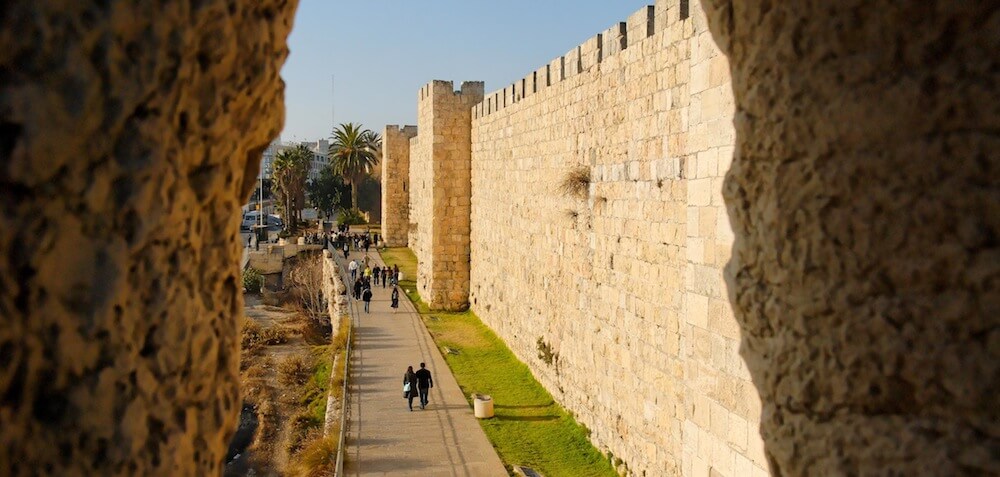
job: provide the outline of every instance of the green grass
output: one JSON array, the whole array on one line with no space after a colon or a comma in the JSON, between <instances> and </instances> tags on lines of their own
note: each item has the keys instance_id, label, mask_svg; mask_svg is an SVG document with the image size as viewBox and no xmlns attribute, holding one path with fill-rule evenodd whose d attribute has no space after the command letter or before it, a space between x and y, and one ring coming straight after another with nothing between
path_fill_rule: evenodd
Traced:
<instances>
[{"instance_id":1,"label":"green grass","mask_svg":"<svg viewBox=\"0 0 1000 477\"><path fill-rule=\"evenodd\" d=\"M468 401L472 392L491 395L494 402L495 418L478 421L509 470L512 465L527 465L549 477L570 476L617 476L611 464L588 440L588 431L562 408L533 376L527 366L518 360L499 337L486 326L470 311L456 313L446 312L431 312L418 296L414 281L416 274L416 257L407 248L391 248L381 254L387 264L397 264L404 275L402 286L411 290L408 295L420 311L423 320L439 348L447 347L459 353L443 354Z\"/></svg>"}]
</instances>

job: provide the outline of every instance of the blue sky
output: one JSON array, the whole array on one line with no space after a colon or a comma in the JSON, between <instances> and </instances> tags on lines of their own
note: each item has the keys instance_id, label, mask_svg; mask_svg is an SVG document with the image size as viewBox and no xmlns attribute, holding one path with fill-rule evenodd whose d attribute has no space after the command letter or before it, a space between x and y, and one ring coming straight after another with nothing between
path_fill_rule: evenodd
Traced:
<instances>
[{"instance_id":1,"label":"blue sky","mask_svg":"<svg viewBox=\"0 0 1000 477\"><path fill-rule=\"evenodd\" d=\"M331 136L331 97L335 97L335 122L359 122L380 133L386 124L416 124L416 97L420 86L434 79L451 80L457 85L466 80L486 81L486 92L498 89L524 76L631 14L650 2L631 0L510 0L499 2L476 0L300 0L289 42L291 53L282 71L286 86L286 120L282 140L314 140ZM335 75L335 95L331 92L331 75Z\"/></svg>"}]
</instances>

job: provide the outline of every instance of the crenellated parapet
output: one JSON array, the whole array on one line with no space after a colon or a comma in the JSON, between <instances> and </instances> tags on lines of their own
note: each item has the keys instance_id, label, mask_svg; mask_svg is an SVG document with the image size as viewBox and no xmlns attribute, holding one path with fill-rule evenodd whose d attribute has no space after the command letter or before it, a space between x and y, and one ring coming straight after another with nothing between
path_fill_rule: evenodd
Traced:
<instances>
[{"instance_id":1,"label":"crenellated parapet","mask_svg":"<svg viewBox=\"0 0 1000 477\"><path fill-rule=\"evenodd\" d=\"M635 47L657 33L688 18L690 14L689 0L670 0L658 1L656 5L647 5L633 13L624 21L617 23L534 71L501 89L485 94L482 102L473 106L473 118L484 117L518 103L525 98L556 84L598 67L603 62L629 48Z\"/></svg>"}]
</instances>

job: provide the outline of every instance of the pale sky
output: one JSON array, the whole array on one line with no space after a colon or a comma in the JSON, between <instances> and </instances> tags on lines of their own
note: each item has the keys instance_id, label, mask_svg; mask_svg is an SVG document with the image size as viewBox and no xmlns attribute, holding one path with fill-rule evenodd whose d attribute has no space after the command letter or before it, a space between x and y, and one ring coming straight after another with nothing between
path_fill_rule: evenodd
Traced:
<instances>
[{"instance_id":1,"label":"pale sky","mask_svg":"<svg viewBox=\"0 0 1000 477\"><path fill-rule=\"evenodd\" d=\"M354 122L381 133L386 124L416 124L416 99L420 86L435 79L455 81L456 89L462 81L485 81L487 93L514 82L652 2L632 0L509 0L498 3L480 0L300 0L289 42L290 55L281 73L286 83L286 120L282 140L314 140L329 137L332 127L331 110L334 106L336 123ZM335 76L335 96L331 91L331 75Z\"/></svg>"}]
</instances>

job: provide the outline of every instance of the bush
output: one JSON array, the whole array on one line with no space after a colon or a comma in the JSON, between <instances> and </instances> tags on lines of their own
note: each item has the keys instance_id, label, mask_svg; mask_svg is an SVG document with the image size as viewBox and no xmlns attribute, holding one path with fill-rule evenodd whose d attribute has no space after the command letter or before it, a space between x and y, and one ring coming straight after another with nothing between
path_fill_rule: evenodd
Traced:
<instances>
[{"instance_id":1,"label":"bush","mask_svg":"<svg viewBox=\"0 0 1000 477\"><path fill-rule=\"evenodd\" d=\"M288 341L288 330L275 326L263 328L253 320L248 318L244 323L241 336L241 347L244 352L252 353L260 349L264 346L282 344Z\"/></svg>"},{"instance_id":2,"label":"bush","mask_svg":"<svg viewBox=\"0 0 1000 477\"><path fill-rule=\"evenodd\" d=\"M287 342L289 337L289 333L287 329L275 326L263 329L261 334L263 343L269 346L283 344Z\"/></svg>"},{"instance_id":3,"label":"bush","mask_svg":"<svg viewBox=\"0 0 1000 477\"><path fill-rule=\"evenodd\" d=\"M246 353L252 353L264 346L263 340L261 334L263 329L252 319L246 317L241 333L241 349Z\"/></svg>"},{"instance_id":4,"label":"bush","mask_svg":"<svg viewBox=\"0 0 1000 477\"><path fill-rule=\"evenodd\" d=\"M246 293L259 294L263 288L264 278L262 274L257 270L253 268L249 268L243 272L242 278L243 286Z\"/></svg>"},{"instance_id":5,"label":"bush","mask_svg":"<svg viewBox=\"0 0 1000 477\"><path fill-rule=\"evenodd\" d=\"M360 210L356 209L342 209L338 217L338 221L340 224L353 225L360 225L366 223L366 219Z\"/></svg>"},{"instance_id":6,"label":"bush","mask_svg":"<svg viewBox=\"0 0 1000 477\"><path fill-rule=\"evenodd\" d=\"M299 356L293 356L281 361L278 366L279 380L283 385L290 386L301 386L309 379L312 370L310 364L306 360Z\"/></svg>"},{"instance_id":7,"label":"bush","mask_svg":"<svg viewBox=\"0 0 1000 477\"><path fill-rule=\"evenodd\" d=\"M321 432L312 432L296 447L302 449L295 453L295 461L292 467L291 475L302 476L334 476L334 466L338 450L338 440L334 437L323 437Z\"/></svg>"}]
</instances>

